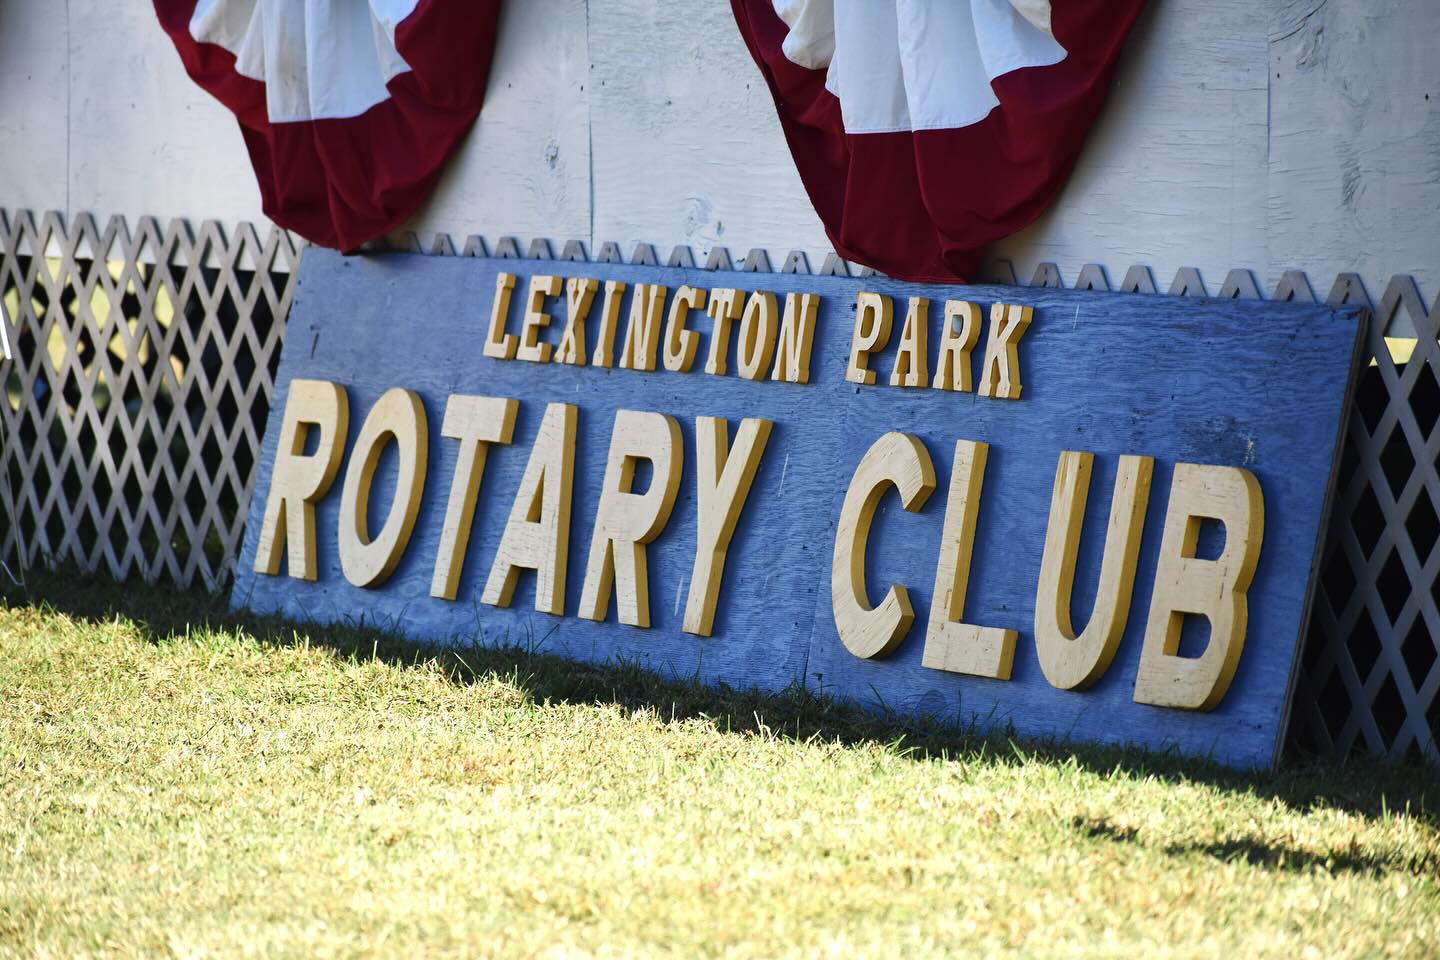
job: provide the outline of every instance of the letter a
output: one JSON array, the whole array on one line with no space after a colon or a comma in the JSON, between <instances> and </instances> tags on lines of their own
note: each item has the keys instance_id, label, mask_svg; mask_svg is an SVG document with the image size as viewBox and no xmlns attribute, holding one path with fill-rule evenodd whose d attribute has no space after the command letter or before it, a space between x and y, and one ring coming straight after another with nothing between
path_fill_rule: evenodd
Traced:
<instances>
[{"instance_id":1,"label":"letter a","mask_svg":"<svg viewBox=\"0 0 1440 960\"><path fill-rule=\"evenodd\" d=\"M577 408L571 404L550 403L546 409L482 595L482 603L507 608L512 601L520 569L532 569L536 572L535 607L541 612L561 617L564 609L574 467Z\"/></svg>"}]
</instances>

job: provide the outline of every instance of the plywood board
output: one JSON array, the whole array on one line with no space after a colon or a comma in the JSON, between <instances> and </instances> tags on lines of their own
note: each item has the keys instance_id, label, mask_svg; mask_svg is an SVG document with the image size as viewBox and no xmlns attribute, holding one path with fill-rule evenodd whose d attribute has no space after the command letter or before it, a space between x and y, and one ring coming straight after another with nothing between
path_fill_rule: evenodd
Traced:
<instances>
[{"instance_id":1,"label":"plywood board","mask_svg":"<svg viewBox=\"0 0 1440 960\"><path fill-rule=\"evenodd\" d=\"M329 622L360 618L433 642L526 642L576 659L636 662L662 673L774 690L795 682L877 708L1036 735L1170 747L1249 767L1271 763L1279 740L1361 324L1356 309L989 287L913 287L889 281L592 264L399 256L365 259L306 253L234 600L255 609ZM710 316L692 310L685 323L701 340L690 372L523 361L485 356L486 340L521 333L526 305L518 295L490 329L499 271L511 271L522 294L534 274L625 282L615 352L630 335L630 298L644 284L705 289L819 294L809 383L743 379L736 351L745 322L733 323L727 376L703 373L712 348ZM350 585L341 569L337 533L347 471L376 468L366 530L380 530L389 512L397 475L393 448L375 464L349 463L316 504L316 581L254 573L255 534L266 510L280 422L295 378L340 383L349 399L348 450L379 397L396 387L416 392L428 421L429 468L414 530L392 576L367 590ZM1246 555L1252 570L1232 684L1206 712L1135 703L1148 612L1157 571L1185 567L1160 556L1172 484L1189 463L1229 476L1186 491L1186 502L1203 502L1244 475L1258 483L1264 514L1236 523L1236 540L1197 520L1196 562ZM1155 459L1127 624L1109 668L1085 689L1057 689L1044 679L1034 644L1036 596L1057 464L1066 449L1095 454L1077 561L1072 612L1078 630L1087 622L1096 591L1114 476L1124 454ZM516 497L543 417L553 404L576 408L564 616L536 612L535 575L521 572L508 607L481 602L507 518L541 519L540 497ZM930 298L928 344L940 345L948 298L977 302L988 323L973 352L975 393L890 385L901 330L870 354L871 386L849 380L856 303L862 291L891 298L903 319L908 295ZM710 637L683 631L698 538L697 425L701 417L725 418L732 444L742 418L774 423L730 543ZM1008 664L984 677L954 672L954 657L922 662L944 536L965 536L945 515L956 449L987 452L963 485L975 503L964 623L1014 635ZM510 441L488 447L469 542L453 601L430 596L461 443L440 432L447 402L456 393L519 400ZM875 442L892 431L910 436L900 447L928 462L905 510L894 487L865 499L870 528L859 544L860 601L848 608L832 598L832 564L851 479ZM847 610L879 607L893 585L912 609L913 626L860 657L842 634ZM641 588L629 553L600 623L580 617L588 563L607 537L618 551L643 548ZM1028 306L1030 323L1008 346L987 318L1011 319ZM1207 646L1188 616L1177 654L1196 659ZM564 327L564 296L545 302L556 317L538 336L556 345ZM673 503L657 501L672 459L681 459ZM1007 378L1020 399L986 398L979 389ZM912 469L883 456L870 472ZM594 346L603 292L589 317ZM612 442L631 452L607 467ZM1239 550L1250 526L1264 542ZM1169 522L1177 545L1187 525Z\"/></svg>"}]
</instances>

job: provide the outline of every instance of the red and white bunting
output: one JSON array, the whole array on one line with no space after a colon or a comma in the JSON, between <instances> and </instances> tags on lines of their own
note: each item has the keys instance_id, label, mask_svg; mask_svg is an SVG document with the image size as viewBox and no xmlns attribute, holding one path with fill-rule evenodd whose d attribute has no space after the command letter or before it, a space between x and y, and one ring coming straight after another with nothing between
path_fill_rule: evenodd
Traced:
<instances>
[{"instance_id":1,"label":"red and white bunting","mask_svg":"<svg viewBox=\"0 0 1440 960\"><path fill-rule=\"evenodd\" d=\"M838 254L896 277L912 280L952 280L972 277L985 246L1030 224L1053 201L1071 172L1084 139L1102 105L1125 40L1144 5L1144 0L983 0L731 0L735 16L751 52L769 84L801 178Z\"/></svg>"},{"instance_id":2,"label":"red and white bunting","mask_svg":"<svg viewBox=\"0 0 1440 960\"><path fill-rule=\"evenodd\" d=\"M481 108L496 36L498 0L153 0L161 24L172 39L190 76L237 115L256 175L265 213L276 223L322 245L350 250L399 226L427 198L446 158L469 130Z\"/></svg>"}]
</instances>

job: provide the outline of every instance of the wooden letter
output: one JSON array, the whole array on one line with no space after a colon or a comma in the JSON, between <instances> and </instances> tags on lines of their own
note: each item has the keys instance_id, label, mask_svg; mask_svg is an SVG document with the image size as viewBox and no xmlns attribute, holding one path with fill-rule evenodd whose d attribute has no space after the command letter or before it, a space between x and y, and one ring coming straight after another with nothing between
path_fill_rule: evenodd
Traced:
<instances>
[{"instance_id":1,"label":"wooden letter","mask_svg":"<svg viewBox=\"0 0 1440 960\"><path fill-rule=\"evenodd\" d=\"M913 623L914 615L906 587L892 584L878 608L870 608L865 579L865 555L874 515L887 489L892 485L898 489L905 510L918 512L936 487L935 471L927 450L916 437L893 431L880 437L865 453L852 478L839 516L832 565L832 609L839 638L851 653L863 659L885 657L900 645Z\"/></svg>"},{"instance_id":2,"label":"wooden letter","mask_svg":"<svg viewBox=\"0 0 1440 960\"><path fill-rule=\"evenodd\" d=\"M707 312L714 322L705 372L712 375L723 376L727 373L727 360L731 326L740 316L742 308L742 291L730 287L711 290Z\"/></svg>"},{"instance_id":3,"label":"wooden letter","mask_svg":"<svg viewBox=\"0 0 1440 960\"><path fill-rule=\"evenodd\" d=\"M424 406L415 391L394 387L381 396L363 422L352 452L343 485L338 528L338 543L342 572L354 586L375 587L384 583L398 565L411 536L420 505L428 464L428 427ZM395 442L399 458L394 499L380 532L371 540L368 530L369 501L380 457L389 439Z\"/></svg>"},{"instance_id":4,"label":"wooden letter","mask_svg":"<svg viewBox=\"0 0 1440 960\"><path fill-rule=\"evenodd\" d=\"M1181 464L1175 467L1154 585L1134 693L1134 702L1206 712L1219 704L1229 689L1244 646L1248 616L1247 592L1255 571L1263 539L1264 505L1260 484L1252 473L1242 468ZM1211 633L1204 653L1194 659L1178 656L1183 616L1188 613L1207 617ZM1225 545L1217 560L1196 559L1195 555L1202 518L1218 519L1225 527Z\"/></svg>"},{"instance_id":5,"label":"wooden letter","mask_svg":"<svg viewBox=\"0 0 1440 960\"><path fill-rule=\"evenodd\" d=\"M910 297L908 304L907 314L890 381L891 386L926 387L929 381L928 360L928 319L929 299L922 297Z\"/></svg>"},{"instance_id":6,"label":"wooden letter","mask_svg":"<svg viewBox=\"0 0 1440 960\"><path fill-rule=\"evenodd\" d=\"M483 350L485 356L497 359L508 360L515 356L518 341L514 335L505 332L513 290L516 280L514 275L501 271L496 278L496 291L492 306L492 314L486 341Z\"/></svg>"},{"instance_id":7,"label":"wooden letter","mask_svg":"<svg viewBox=\"0 0 1440 960\"><path fill-rule=\"evenodd\" d=\"M521 360L542 363L549 362L552 346L539 340L541 330L549 325L552 318L544 310L545 298L559 296L562 290L562 279L556 276L536 275L531 277L527 296L525 312L516 357Z\"/></svg>"},{"instance_id":8,"label":"wooden letter","mask_svg":"<svg viewBox=\"0 0 1440 960\"><path fill-rule=\"evenodd\" d=\"M547 405L482 595L482 603L503 608L511 605L521 569L535 570L535 609L559 617L564 609L573 484L577 407L569 404L553 403Z\"/></svg>"},{"instance_id":9,"label":"wooden letter","mask_svg":"<svg viewBox=\"0 0 1440 960\"><path fill-rule=\"evenodd\" d=\"M778 305L775 295L767 291L753 291L747 301L739 330L737 349L737 372L741 378L753 381L763 379L773 356L778 328Z\"/></svg>"},{"instance_id":10,"label":"wooden letter","mask_svg":"<svg viewBox=\"0 0 1440 960\"><path fill-rule=\"evenodd\" d=\"M935 389L969 393L972 389L971 354L979 338L981 314L978 305L966 301L946 300L944 330L933 385Z\"/></svg>"},{"instance_id":11,"label":"wooden letter","mask_svg":"<svg viewBox=\"0 0 1440 960\"><path fill-rule=\"evenodd\" d=\"M819 294L799 294L791 293L786 295L785 308L774 366L771 375L771 380L802 384L809 383L811 357L816 326L816 317L820 300Z\"/></svg>"},{"instance_id":12,"label":"wooden letter","mask_svg":"<svg viewBox=\"0 0 1440 960\"><path fill-rule=\"evenodd\" d=\"M598 280L584 277L573 277L566 280L567 303L567 323L554 356L554 362L582 366L586 365L587 345L585 323L599 286Z\"/></svg>"},{"instance_id":13,"label":"wooden letter","mask_svg":"<svg viewBox=\"0 0 1440 960\"><path fill-rule=\"evenodd\" d=\"M685 373L691 369L699 346L699 335L685 326L690 311L705 308L707 292L687 286L680 287L671 303L667 324L664 357L665 370Z\"/></svg>"},{"instance_id":14,"label":"wooden letter","mask_svg":"<svg viewBox=\"0 0 1440 960\"><path fill-rule=\"evenodd\" d=\"M961 440L956 443L952 473L948 493L929 624L921 664L928 668L1004 680L1010 679L1017 636L1016 630L972 625L962 621L973 556L974 541L985 470L988 459L988 443Z\"/></svg>"},{"instance_id":15,"label":"wooden letter","mask_svg":"<svg viewBox=\"0 0 1440 960\"><path fill-rule=\"evenodd\" d=\"M1098 586L1090 621L1078 638L1072 626L1071 603L1076 566L1094 458L1090 452L1063 451L1058 462L1037 591L1035 613L1035 640L1041 669L1051 685L1059 689L1087 689L1108 670L1126 629L1153 469L1153 458L1137 456L1120 457L1105 539Z\"/></svg>"},{"instance_id":16,"label":"wooden letter","mask_svg":"<svg viewBox=\"0 0 1440 960\"><path fill-rule=\"evenodd\" d=\"M684 631L701 636L712 636L714 618L728 550L773 428L772 421L752 418L743 419L737 432L734 451L728 449L728 424L724 419L702 416L696 419L696 471L698 515L696 551L683 624Z\"/></svg>"},{"instance_id":17,"label":"wooden letter","mask_svg":"<svg viewBox=\"0 0 1440 960\"><path fill-rule=\"evenodd\" d=\"M511 443L518 402L514 399L453 395L448 400L442 427L442 436L461 441L438 550L431 588L431 596L449 600L455 599L471 533L475 507L490 443Z\"/></svg>"},{"instance_id":18,"label":"wooden letter","mask_svg":"<svg viewBox=\"0 0 1440 960\"><path fill-rule=\"evenodd\" d=\"M654 540L667 524L678 492L683 456L679 425L673 417L657 413L620 410L616 414L580 601L579 617L602 622L607 615L612 586L617 599L617 618L621 623L646 628L650 626L646 544ZM649 488L641 494L631 492L638 460L649 460L652 470Z\"/></svg>"},{"instance_id":19,"label":"wooden letter","mask_svg":"<svg viewBox=\"0 0 1440 960\"><path fill-rule=\"evenodd\" d=\"M893 320L893 307L889 296L863 291L857 294L857 309L850 356L846 379L850 382L867 385L875 383L876 374L868 368L869 353L882 349L889 341Z\"/></svg>"},{"instance_id":20,"label":"wooden letter","mask_svg":"<svg viewBox=\"0 0 1440 960\"><path fill-rule=\"evenodd\" d=\"M348 427L348 397L343 387L328 381L296 379L290 382L254 564L254 572L277 577L281 558L280 543L285 542L288 553L288 573L291 578L316 581L317 565L314 503L327 493L338 472L343 457ZM310 431L318 431L318 443L312 456L303 454Z\"/></svg>"},{"instance_id":21,"label":"wooden letter","mask_svg":"<svg viewBox=\"0 0 1440 960\"><path fill-rule=\"evenodd\" d=\"M662 317L668 288L658 284L636 284L633 296L629 320L621 353L620 368L652 372L656 367L656 361L663 321Z\"/></svg>"},{"instance_id":22,"label":"wooden letter","mask_svg":"<svg viewBox=\"0 0 1440 960\"><path fill-rule=\"evenodd\" d=\"M613 364L614 343L617 332L622 297L626 287L626 282L611 280L605 282L605 294L603 299L600 323L592 364L597 367L610 368Z\"/></svg>"},{"instance_id":23,"label":"wooden letter","mask_svg":"<svg viewBox=\"0 0 1440 960\"><path fill-rule=\"evenodd\" d=\"M1032 321L1034 309L1030 306L997 304L992 305L978 396L1014 400L1019 399L1022 387L1018 359L1018 344Z\"/></svg>"}]
</instances>

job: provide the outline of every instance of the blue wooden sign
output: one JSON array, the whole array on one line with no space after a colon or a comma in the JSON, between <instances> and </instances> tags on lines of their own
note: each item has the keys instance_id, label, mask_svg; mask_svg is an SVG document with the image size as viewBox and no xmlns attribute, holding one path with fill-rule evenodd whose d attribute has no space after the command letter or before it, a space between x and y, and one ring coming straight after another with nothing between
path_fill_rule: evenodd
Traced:
<instances>
[{"instance_id":1,"label":"blue wooden sign","mask_svg":"<svg viewBox=\"0 0 1440 960\"><path fill-rule=\"evenodd\" d=\"M1352 308L984 286L930 286L866 279L525 260L392 256L349 258L311 247L304 256L233 597L237 605L319 623L365 619L426 641L530 642L580 661L635 661L663 674L774 690L795 683L867 705L1028 735L1171 748L1244 767L1273 764L1283 731L1364 318Z\"/></svg>"}]
</instances>

